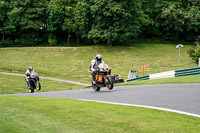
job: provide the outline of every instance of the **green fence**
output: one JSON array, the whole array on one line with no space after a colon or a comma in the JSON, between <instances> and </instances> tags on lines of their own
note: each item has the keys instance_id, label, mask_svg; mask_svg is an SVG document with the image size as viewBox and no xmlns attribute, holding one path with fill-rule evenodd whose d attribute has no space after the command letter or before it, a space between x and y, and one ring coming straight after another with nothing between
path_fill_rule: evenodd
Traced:
<instances>
[{"instance_id":1,"label":"green fence","mask_svg":"<svg viewBox=\"0 0 200 133\"><path fill-rule=\"evenodd\" d=\"M149 79L149 75L147 75L145 76L137 77L133 79L125 80L128 82L132 81L145 80Z\"/></svg>"},{"instance_id":2,"label":"green fence","mask_svg":"<svg viewBox=\"0 0 200 133\"><path fill-rule=\"evenodd\" d=\"M195 68L191 68L179 70L175 70L175 77L182 76L196 75L200 75L200 67L193 67Z\"/></svg>"},{"instance_id":3,"label":"green fence","mask_svg":"<svg viewBox=\"0 0 200 133\"><path fill-rule=\"evenodd\" d=\"M194 75L200 75L200 67L193 67L195 68L180 69L182 70L169 71L168 75L169 74L168 76L166 71L164 74L164 72L150 75L143 76L134 78L135 79L130 79L126 80L126 82L135 81L141 80L154 79L156 75L156 78L160 78L173 77L185 76ZM154 75L154 78L151 76Z\"/></svg>"}]
</instances>

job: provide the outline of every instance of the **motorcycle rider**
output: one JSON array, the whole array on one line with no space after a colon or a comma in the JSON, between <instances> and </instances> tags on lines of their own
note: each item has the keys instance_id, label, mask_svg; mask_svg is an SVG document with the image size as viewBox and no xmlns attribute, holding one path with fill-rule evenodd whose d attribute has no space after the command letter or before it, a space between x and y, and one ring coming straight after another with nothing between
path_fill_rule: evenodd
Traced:
<instances>
[{"instance_id":1,"label":"motorcycle rider","mask_svg":"<svg viewBox=\"0 0 200 133\"><path fill-rule=\"evenodd\" d=\"M97 54L93 59L91 62L89 69L89 73L92 75L93 79L93 84L95 84L96 76L96 70L99 64L104 63L104 60L103 62L101 54Z\"/></svg>"},{"instance_id":2,"label":"motorcycle rider","mask_svg":"<svg viewBox=\"0 0 200 133\"><path fill-rule=\"evenodd\" d=\"M27 70L25 76L25 80L28 88L29 86L30 88L30 84L29 79L31 75L31 74L35 72L32 66L29 66Z\"/></svg>"}]
</instances>

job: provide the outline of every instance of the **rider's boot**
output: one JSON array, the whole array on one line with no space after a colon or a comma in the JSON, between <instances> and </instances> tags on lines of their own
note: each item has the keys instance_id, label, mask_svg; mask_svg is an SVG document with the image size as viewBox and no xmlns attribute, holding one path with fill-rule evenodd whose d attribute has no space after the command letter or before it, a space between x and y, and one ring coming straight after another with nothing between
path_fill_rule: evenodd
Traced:
<instances>
[{"instance_id":1,"label":"rider's boot","mask_svg":"<svg viewBox=\"0 0 200 133\"><path fill-rule=\"evenodd\" d=\"M30 87L30 85L29 81L25 82L27 83L27 87Z\"/></svg>"},{"instance_id":2,"label":"rider's boot","mask_svg":"<svg viewBox=\"0 0 200 133\"><path fill-rule=\"evenodd\" d=\"M93 77L93 81L92 79L93 84L96 84L96 79L94 75Z\"/></svg>"},{"instance_id":3,"label":"rider's boot","mask_svg":"<svg viewBox=\"0 0 200 133\"><path fill-rule=\"evenodd\" d=\"M95 79L92 80L93 84L96 84Z\"/></svg>"}]
</instances>

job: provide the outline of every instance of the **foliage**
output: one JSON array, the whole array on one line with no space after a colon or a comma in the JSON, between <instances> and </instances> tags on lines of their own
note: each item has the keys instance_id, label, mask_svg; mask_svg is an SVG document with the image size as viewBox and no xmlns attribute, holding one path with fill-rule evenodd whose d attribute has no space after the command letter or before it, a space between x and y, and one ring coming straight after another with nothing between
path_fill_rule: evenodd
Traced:
<instances>
[{"instance_id":1,"label":"foliage","mask_svg":"<svg viewBox=\"0 0 200 133\"><path fill-rule=\"evenodd\" d=\"M44 32L44 25L46 20L45 15L46 6L48 2L47 0L39 0L41 1L33 0L10 0L5 2L8 5L5 11L4 18L4 24L1 29L5 29L4 30L0 30L5 33L8 37L8 35L14 39L12 40L19 40L21 44L25 46L30 45L34 45L41 42L40 39Z\"/></svg>"},{"instance_id":2,"label":"foliage","mask_svg":"<svg viewBox=\"0 0 200 133\"><path fill-rule=\"evenodd\" d=\"M47 21L47 29L49 33L50 34L54 34L55 37L53 37L61 40L60 37L61 35L64 38L66 38L66 30L68 33L68 37L71 32L75 32L75 26L73 22L73 14L76 3L76 0L51 0L47 8L47 12L48 16Z\"/></svg>"},{"instance_id":3,"label":"foliage","mask_svg":"<svg viewBox=\"0 0 200 133\"><path fill-rule=\"evenodd\" d=\"M92 18L90 12L90 8L91 4L90 1L86 0L81 0L77 3L74 13L75 11L74 16L75 14L74 18L77 29L77 33L79 36L80 34L82 38L87 38L87 35L90 29L91 29L92 23Z\"/></svg>"},{"instance_id":4,"label":"foliage","mask_svg":"<svg viewBox=\"0 0 200 133\"><path fill-rule=\"evenodd\" d=\"M20 39L19 39L17 44L16 45L22 46L20 45L25 46L35 46L41 42L41 40L39 35L36 31L36 33L32 32L34 33L27 32L24 32L24 33L20 35Z\"/></svg>"},{"instance_id":5,"label":"foliage","mask_svg":"<svg viewBox=\"0 0 200 133\"><path fill-rule=\"evenodd\" d=\"M200 27L200 0L179 0L175 1L169 0L123 0L59 0L0 0L0 40L4 40L11 39L18 46L19 44L23 46L34 46L40 43L47 43L49 38L50 34L54 35L57 40L57 45L63 42L69 44L69 38L74 41L76 38L78 43L81 36L82 41L89 43L107 42L108 46L112 41L123 42L130 38L130 39L141 38L153 38L157 37L178 42L181 40L193 41L199 35ZM25 35L30 34L32 35Z\"/></svg>"},{"instance_id":6,"label":"foliage","mask_svg":"<svg viewBox=\"0 0 200 133\"><path fill-rule=\"evenodd\" d=\"M53 32L59 29L60 27L60 30L63 23L64 11L63 12L64 4L64 0L51 0L47 8L47 12L48 16L47 21L47 30L51 32Z\"/></svg>"},{"instance_id":7,"label":"foliage","mask_svg":"<svg viewBox=\"0 0 200 133\"><path fill-rule=\"evenodd\" d=\"M50 33L48 40L48 44L49 42L50 46L55 46L57 43L57 39L55 35L51 34Z\"/></svg>"},{"instance_id":8,"label":"foliage","mask_svg":"<svg viewBox=\"0 0 200 133\"><path fill-rule=\"evenodd\" d=\"M193 46L195 47L189 50L188 51L189 56L191 57L194 62L198 65L198 63L200 56L200 44L198 43L195 44L197 45Z\"/></svg>"},{"instance_id":9,"label":"foliage","mask_svg":"<svg viewBox=\"0 0 200 133\"><path fill-rule=\"evenodd\" d=\"M71 0L73 1L68 1L68 4L66 4L65 9L65 13L64 22L62 28L63 30L67 30L69 32L67 33L76 32L75 29L76 31L76 25L74 23L74 14L75 16L74 12L77 2L77 0Z\"/></svg>"},{"instance_id":10,"label":"foliage","mask_svg":"<svg viewBox=\"0 0 200 133\"><path fill-rule=\"evenodd\" d=\"M0 43L0 47L8 47L13 45L13 44L12 40L8 39L4 40L1 40Z\"/></svg>"},{"instance_id":11,"label":"foliage","mask_svg":"<svg viewBox=\"0 0 200 133\"><path fill-rule=\"evenodd\" d=\"M3 40L7 39L7 35L6 37L7 34L9 37L12 32L16 32L15 27L11 24L9 23L10 19L9 21L9 16L8 12L10 12L12 8L11 8L9 4L10 4L10 0L1 0L0 3L0 12L1 10L0 15L0 36L2 33L2 40Z\"/></svg>"},{"instance_id":12,"label":"foliage","mask_svg":"<svg viewBox=\"0 0 200 133\"><path fill-rule=\"evenodd\" d=\"M40 30L43 25L45 21L45 8L46 10L45 4L47 4L45 0L39 0L41 1L33 0L16 0L11 2L12 7L14 7L9 14L10 20L13 25L18 29L18 28L22 30Z\"/></svg>"},{"instance_id":13,"label":"foliage","mask_svg":"<svg viewBox=\"0 0 200 133\"><path fill-rule=\"evenodd\" d=\"M149 37L147 38L157 37L161 34L160 33L157 27L155 17L153 17L157 15L154 10L155 10L155 6L158 0L141 0L139 3L140 10L140 14L139 19L142 26L142 32L141 36L142 38Z\"/></svg>"},{"instance_id":14,"label":"foliage","mask_svg":"<svg viewBox=\"0 0 200 133\"><path fill-rule=\"evenodd\" d=\"M200 22L199 24L200 18L200 1L196 0L195 1L187 0L184 1L180 0L176 1L168 0L158 0L158 1L155 6L155 12L156 16L155 17L156 25L161 33L162 36L166 39L175 40L177 41L182 38L182 39L186 38L187 40L194 41L194 38L199 34Z\"/></svg>"},{"instance_id":15,"label":"foliage","mask_svg":"<svg viewBox=\"0 0 200 133\"><path fill-rule=\"evenodd\" d=\"M84 0L79 2L77 5L75 16L75 21L82 37L87 37L87 38L92 40L96 43L100 41L104 41L107 40L107 44L109 44L113 42L111 41L117 40L121 40L121 41L131 37L136 37L138 34L138 30L139 32L140 25L138 21L138 7L136 3L136 1L127 0L122 2L123 1L105 0L100 0L88 1Z\"/></svg>"}]
</instances>

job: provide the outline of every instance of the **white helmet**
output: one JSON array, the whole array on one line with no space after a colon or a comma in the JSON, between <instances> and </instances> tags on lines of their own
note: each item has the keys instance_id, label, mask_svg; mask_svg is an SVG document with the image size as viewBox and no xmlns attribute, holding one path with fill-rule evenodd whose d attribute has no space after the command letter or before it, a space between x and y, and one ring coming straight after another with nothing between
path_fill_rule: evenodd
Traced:
<instances>
[{"instance_id":1,"label":"white helmet","mask_svg":"<svg viewBox=\"0 0 200 133\"><path fill-rule=\"evenodd\" d=\"M28 68L31 73L33 71L33 67L31 66L28 67Z\"/></svg>"},{"instance_id":2,"label":"white helmet","mask_svg":"<svg viewBox=\"0 0 200 133\"><path fill-rule=\"evenodd\" d=\"M102 57L101 54L97 54L96 56L96 60L100 62L102 61Z\"/></svg>"}]
</instances>

